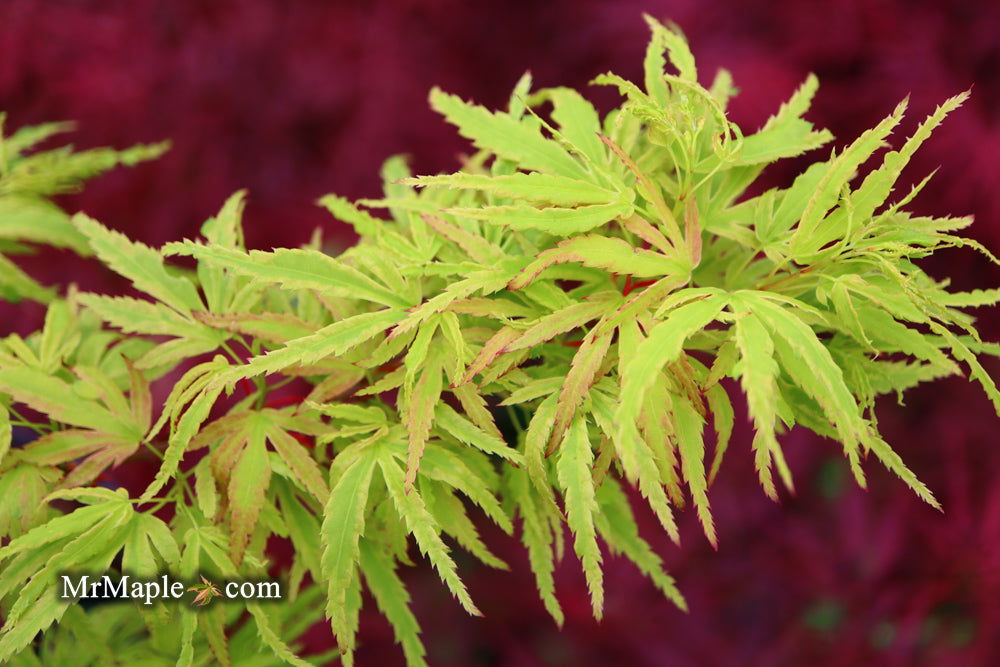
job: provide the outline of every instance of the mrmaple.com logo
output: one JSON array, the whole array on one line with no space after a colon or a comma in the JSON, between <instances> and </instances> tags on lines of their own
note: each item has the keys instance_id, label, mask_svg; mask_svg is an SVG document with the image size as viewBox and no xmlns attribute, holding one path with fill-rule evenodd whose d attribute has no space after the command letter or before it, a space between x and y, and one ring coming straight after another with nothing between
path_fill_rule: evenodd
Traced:
<instances>
[{"instance_id":1,"label":"mrmaple.com logo","mask_svg":"<svg viewBox=\"0 0 1000 667\"><path fill-rule=\"evenodd\" d=\"M193 594L192 604L203 606L215 598L254 600L282 598L280 584L276 581L229 581L217 585L202 576L201 582L193 586L187 586L181 581L171 579L167 574L152 580L131 578L128 574L115 577L106 574L100 577L62 575L59 595L60 599L89 600L141 600L143 604L149 605L158 600L182 599L186 594Z\"/></svg>"}]
</instances>

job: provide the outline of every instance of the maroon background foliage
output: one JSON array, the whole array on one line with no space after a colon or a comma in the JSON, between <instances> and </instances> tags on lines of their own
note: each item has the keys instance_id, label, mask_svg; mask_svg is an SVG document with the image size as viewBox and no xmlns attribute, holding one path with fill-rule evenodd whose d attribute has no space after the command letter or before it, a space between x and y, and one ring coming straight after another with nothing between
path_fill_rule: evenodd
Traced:
<instances>
[{"instance_id":1,"label":"maroon background foliage","mask_svg":"<svg viewBox=\"0 0 1000 667\"><path fill-rule=\"evenodd\" d=\"M974 96L927 144L905 175L912 183L939 166L940 171L912 208L928 214L976 214L971 235L1000 252L1000 3L854 0L828 4L786 1L661 2L576 0L470 3L455 0L314 2L4 0L0 5L0 103L13 126L67 118L80 122L74 141L81 147L171 138L175 148L158 162L104 176L64 203L150 244L193 235L233 189L249 187L248 242L258 248L301 244L316 226L342 245L351 235L311 203L331 190L352 197L377 195L379 164L391 154L407 153L418 173L451 169L466 145L426 107L426 91L434 84L490 106L502 105L519 74L530 68L538 85L582 85L602 71L638 77L647 36L640 12L676 21L687 34L706 80L720 65L730 68L741 91L730 115L750 132L813 70L823 83L810 117L845 142L880 120L907 94L912 105L906 133L943 98L972 86ZM987 400L964 379L954 378L913 391L904 409L886 400L879 411L885 434L946 507L942 515L922 504L897 480L870 464L870 491L854 488L834 444L797 430L784 439L800 492L776 505L765 498L754 479L745 420L712 493L722 545L717 553L707 546L691 516L684 516L683 547L671 546L641 510L642 527L690 599L689 615L672 608L627 564L609 556L605 621L590 620L584 582L571 555L556 574L568 621L560 632L543 612L517 542L495 533L490 540L514 569L500 574L462 560L462 570L486 619L467 618L423 565L407 572L433 665L918 665L1000 664L1000 465L996 418ZM92 263L48 254L31 262L31 271L48 281L76 281L87 288L119 291L125 287ZM957 288L995 286L999 273L978 255L948 251L928 265L935 276L951 275ZM360 665L401 664L390 630L370 605L363 614ZM997 314L983 311L981 329L993 341L1000 337ZM4 329L28 327L39 313L22 308ZM786 183L793 171L778 167L769 178ZM319 628L308 639L317 648L329 637ZM606 107L615 98L598 89L592 97Z\"/></svg>"}]
</instances>

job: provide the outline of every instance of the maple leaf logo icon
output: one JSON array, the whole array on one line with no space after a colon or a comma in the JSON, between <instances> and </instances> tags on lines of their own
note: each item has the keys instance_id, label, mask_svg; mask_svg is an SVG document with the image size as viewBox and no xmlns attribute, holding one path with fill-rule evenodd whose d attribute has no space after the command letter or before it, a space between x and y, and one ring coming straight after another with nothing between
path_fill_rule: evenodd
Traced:
<instances>
[{"instance_id":1,"label":"maple leaf logo icon","mask_svg":"<svg viewBox=\"0 0 1000 667\"><path fill-rule=\"evenodd\" d=\"M186 590L198 592L191 604L199 606L204 606L209 603L212 599L221 595L221 590L201 574L202 584L190 587Z\"/></svg>"}]
</instances>

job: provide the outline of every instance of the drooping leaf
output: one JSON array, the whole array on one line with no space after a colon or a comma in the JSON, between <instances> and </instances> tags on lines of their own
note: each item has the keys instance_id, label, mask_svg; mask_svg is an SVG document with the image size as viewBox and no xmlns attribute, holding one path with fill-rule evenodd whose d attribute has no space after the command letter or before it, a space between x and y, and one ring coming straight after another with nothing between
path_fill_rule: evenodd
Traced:
<instances>
[{"instance_id":1,"label":"drooping leaf","mask_svg":"<svg viewBox=\"0 0 1000 667\"><path fill-rule=\"evenodd\" d=\"M703 435L704 421L691 404L680 397L673 401L673 414L676 427L676 434L683 475L688 485L701 523L708 541L717 549L717 536L709 505L707 494L707 480L704 462L705 450Z\"/></svg>"},{"instance_id":2,"label":"drooping leaf","mask_svg":"<svg viewBox=\"0 0 1000 667\"><path fill-rule=\"evenodd\" d=\"M234 562L238 564L242 561L244 551L251 534L256 527L257 521L264 504L272 472L266 449L264 428L262 424L254 424L246 445L241 451L233 466L229 479L228 491L232 534L232 554Z\"/></svg>"},{"instance_id":3,"label":"drooping leaf","mask_svg":"<svg viewBox=\"0 0 1000 667\"><path fill-rule=\"evenodd\" d=\"M356 564L359 558L359 540L364 531L365 519L365 507L376 460L374 453L368 453L355 461L340 477L330 494L325 506L321 537L323 548L321 567L327 579L327 612L339 645L346 656L351 656L355 646L354 634L345 615L346 598L352 579L356 577ZM352 659L345 656L345 661Z\"/></svg>"},{"instance_id":4,"label":"drooping leaf","mask_svg":"<svg viewBox=\"0 0 1000 667\"><path fill-rule=\"evenodd\" d=\"M557 466L559 481L565 499L567 519L574 536L574 546L577 554L582 561L590 592L593 613L597 619L602 616L604 595L600 548L597 543L594 515L598 508L591 476L591 466L593 459L586 423L584 417L577 417L573 422L560 450Z\"/></svg>"},{"instance_id":5,"label":"drooping leaf","mask_svg":"<svg viewBox=\"0 0 1000 667\"><path fill-rule=\"evenodd\" d=\"M360 566L364 574L366 584L371 591L380 609L392 625L397 642L402 646L408 665L417 666L426 665L425 657L426 651L419 637L419 626L409 607L409 596L391 561L375 547L362 540L360 547Z\"/></svg>"},{"instance_id":6,"label":"drooping leaf","mask_svg":"<svg viewBox=\"0 0 1000 667\"><path fill-rule=\"evenodd\" d=\"M406 491L403 470L391 456L382 455L378 461L387 489L395 507L403 519L421 551L432 563L442 580L467 612L475 616L481 615L469 596L465 586L458 577L455 564L439 535L439 529L433 518L428 512L419 494L414 490Z\"/></svg>"},{"instance_id":7,"label":"drooping leaf","mask_svg":"<svg viewBox=\"0 0 1000 667\"><path fill-rule=\"evenodd\" d=\"M777 497L771 473L773 452L779 448L775 435L775 426L777 415L777 384L778 366L774 359L774 349L769 332L754 313L747 313L738 318L734 326L736 344L741 356L736 370L740 373L741 382L755 427L754 447L755 451L755 465L765 492L773 499Z\"/></svg>"}]
</instances>

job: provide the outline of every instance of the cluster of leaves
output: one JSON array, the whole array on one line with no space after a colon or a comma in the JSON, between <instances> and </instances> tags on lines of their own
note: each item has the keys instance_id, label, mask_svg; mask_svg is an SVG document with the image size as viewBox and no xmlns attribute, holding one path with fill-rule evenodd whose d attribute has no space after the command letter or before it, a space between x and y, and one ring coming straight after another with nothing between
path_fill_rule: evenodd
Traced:
<instances>
[{"instance_id":1,"label":"cluster of leaves","mask_svg":"<svg viewBox=\"0 0 1000 667\"><path fill-rule=\"evenodd\" d=\"M788 188L746 194L767 164L818 148L833 138L802 118L818 85L811 76L759 131L746 137L724 113L734 88L725 70L703 89L689 48L679 34L652 21L643 88L609 73L594 82L617 87L626 101L602 118L579 93L562 87L532 92L530 76L519 81L506 112L493 112L434 89L430 104L478 148L457 174L413 178L398 157L385 163L385 198L354 203L332 195L320 200L336 218L353 225L361 241L335 258L323 252L318 237L303 249L246 250L240 222L245 195L237 193L202 228L200 237L155 249L131 241L81 214L70 221L42 198L85 171L151 156L158 147L117 154L20 153L55 126L20 131L2 144L0 228L23 240L58 242L94 255L150 298L43 292L19 272L3 277L13 294L50 303L43 329L23 339L13 334L0 342L0 390L5 434L0 471L4 620L0 658L9 659L61 617L59 632L94 634L97 618L47 594L55 572L72 569L234 578L266 575L268 538L289 539L295 552L285 580L297 612L251 604L244 611L204 612L159 605L136 616L100 609L116 640L143 633L150 661L172 649L180 664L230 663L252 651L250 626L282 662L311 665L291 647L304 622L325 607L345 663L352 664L363 583L394 628L409 665L423 665L425 653L397 566L411 564L412 541L465 610L478 615L449 551L456 544L490 567L508 567L484 545L476 526L482 515L524 542L542 601L557 623L563 620L552 577L567 525L599 618L603 605L602 550L626 556L681 608L686 605L658 556L638 533L628 487L636 487L672 539L679 540L675 512L690 502L713 546L717 542L707 491L726 450L734 421L731 392L742 387L755 430L752 446L762 488L772 498L792 482L777 436L797 424L840 442L857 483L864 485L863 459L870 453L930 504L938 503L877 432L874 397L967 369L1000 411L1000 394L976 357L1000 349L981 340L963 307L994 304L1000 290L951 293L912 262L940 248L979 245L952 234L972 221L914 217L902 210L921 187L892 202L892 188L911 155L965 95L949 99L859 182L855 176L901 121L905 102L878 126L804 171ZM138 497L99 487L101 473L146 450L161 459L156 477ZM10 424L38 431L37 440L11 450ZM172 386L158 416L150 395L154 381ZM57 218L48 237L25 233ZM18 659L38 664L30 650Z\"/></svg>"},{"instance_id":2,"label":"cluster of leaves","mask_svg":"<svg viewBox=\"0 0 1000 667\"><path fill-rule=\"evenodd\" d=\"M49 200L51 196L76 191L84 181L120 165L129 166L158 157L169 147L167 142L154 145L139 145L124 151L102 148L74 152L72 146L28 154L31 149L53 136L73 129L71 123L52 123L22 128L9 136L4 135L5 114L0 111L0 298L12 303L27 299L50 304L56 296L56 291L40 284L4 255L31 254L37 244L69 249L83 256L91 255L87 241L70 222L70 216Z\"/></svg>"}]
</instances>

